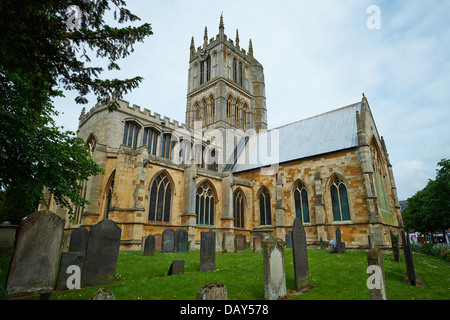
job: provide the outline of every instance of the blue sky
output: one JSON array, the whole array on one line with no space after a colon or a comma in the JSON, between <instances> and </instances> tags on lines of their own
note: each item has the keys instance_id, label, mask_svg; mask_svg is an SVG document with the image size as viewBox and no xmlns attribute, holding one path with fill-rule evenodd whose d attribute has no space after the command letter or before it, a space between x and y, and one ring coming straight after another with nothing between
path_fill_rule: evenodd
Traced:
<instances>
[{"instance_id":1,"label":"blue sky","mask_svg":"<svg viewBox=\"0 0 450 320\"><path fill-rule=\"evenodd\" d=\"M206 25L209 39L218 33L219 17L223 13L226 35L234 40L238 28L241 48L248 49L248 41L252 39L255 58L264 66L269 129L360 101L363 91L368 99L380 135L384 137L393 169L400 201L405 200L424 187L429 179L434 179L437 161L450 157L450 1L395 1L333 0L307 1L231 0L227 1L185 0L162 1L158 0L129 0L127 7L145 22L151 22L154 34L135 46L135 51L130 57L118 62L122 70L112 73L105 72L102 77L132 77L138 75L145 77L140 87L124 97L125 100L183 123L185 118L189 48L192 35L198 48L203 42L203 33ZM58 111L63 112L55 122L69 130L76 131L82 106L74 102L75 93L68 92L65 99L55 99ZM369 29L366 24L374 12L367 13L367 7L377 5L380 10L380 29ZM95 97L89 94L90 103L85 109L90 109L95 103Z\"/></svg>"}]
</instances>

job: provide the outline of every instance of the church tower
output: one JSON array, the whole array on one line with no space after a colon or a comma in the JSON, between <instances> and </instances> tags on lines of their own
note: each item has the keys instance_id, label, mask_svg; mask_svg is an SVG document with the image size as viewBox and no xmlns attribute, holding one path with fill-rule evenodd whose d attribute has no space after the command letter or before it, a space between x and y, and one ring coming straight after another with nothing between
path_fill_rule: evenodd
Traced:
<instances>
[{"instance_id":1,"label":"church tower","mask_svg":"<svg viewBox=\"0 0 450 320\"><path fill-rule=\"evenodd\" d=\"M196 49L193 36L190 47L186 117L185 123L188 129L193 130L195 121L202 121L196 123L197 128L201 122L202 130L213 129L235 129L243 134L267 129L267 117L263 66L253 57L253 49L251 39L247 53L240 45L239 34L237 29L235 40L228 39L224 32L223 16L220 16L219 33L214 37L208 39L208 31L205 27L202 45Z\"/></svg>"}]
</instances>

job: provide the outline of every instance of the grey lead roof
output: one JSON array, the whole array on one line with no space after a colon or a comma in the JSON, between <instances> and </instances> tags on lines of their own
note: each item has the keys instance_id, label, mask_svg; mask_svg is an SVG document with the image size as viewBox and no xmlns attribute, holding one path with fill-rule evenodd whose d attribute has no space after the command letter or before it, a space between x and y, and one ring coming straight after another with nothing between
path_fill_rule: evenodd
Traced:
<instances>
[{"instance_id":1,"label":"grey lead roof","mask_svg":"<svg viewBox=\"0 0 450 320\"><path fill-rule=\"evenodd\" d=\"M240 172L299 159L354 147L358 146L356 115L356 111L361 112L361 102L351 105L309 118L288 124L274 129L268 130L266 134L258 134L259 137L253 136L245 140L245 147L241 144L238 148L238 156L237 160L233 166L232 172ZM246 154L249 159L246 161ZM270 150L274 150L273 154Z\"/></svg>"}]
</instances>

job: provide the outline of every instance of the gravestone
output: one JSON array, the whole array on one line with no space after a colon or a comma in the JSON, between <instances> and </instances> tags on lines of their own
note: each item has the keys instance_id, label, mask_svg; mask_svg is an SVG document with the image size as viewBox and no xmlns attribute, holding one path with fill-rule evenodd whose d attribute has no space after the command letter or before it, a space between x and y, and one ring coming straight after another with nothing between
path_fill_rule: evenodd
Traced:
<instances>
[{"instance_id":1,"label":"gravestone","mask_svg":"<svg viewBox=\"0 0 450 320\"><path fill-rule=\"evenodd\" d=\"M174 252L175 244L175 232L171 229L165 229L162 234L162 241L161 252L164 253L172 253Z\"/></svg>"},{"instance_id":2,"label":"gravestone","mask_svg":"<svg viewBox=\"0 0 450 320\"><path fill-rule=\"evenodd\" d=\"M168 274L169 275L183 274L184 272L185 261L183 260L174 260L171 265L169 269Z\"/></svg>"},{"instance_id":3,"label":"gravestone","mask_svg":"<svg viewBox=\"0 0 450 320\"><path fill-rule=\"evenodd\" d=\"M394 260L395 262L399 262L401 261L400 257L399 246L399 236L392 233L392 231L390 231L391 239L391 243L393 252Z\"/></svg>"},{"instance_id":4,"label":"gravestone","mask_svg":"<svg viewBox=\"0 0 450 320\"><path fill-rule=\"evenodd\" d=\"M155 237L152 235L150 235L146 237L144 241L144 251L143 255L146 256L154 256L155 250Z\"/></svg>"},{"instance_id":5,"label":"gravestone","mask_svg":"<svg viewBox=\"0 0 450 320\"><path fill-rule=\"evenodd\" d=\"M335 235L336 233L336 253L345 253L346 251L345 247L345 243L341 241L341 232L338 226L336 229Z\"/></svg>"},{"instance_id":6,"label":"gravestone","mask_svg":"<svg viewBox=\"0 0 450 320\"><path fill-rule=\"evenodd\" d=\"M410 246L409 235L402 230L401 233L403 249L406 266L406 273L408 281L408 284L415 286L416 286L416 278L413 259L411 248Z\"/></svg>"},{"instance_id":7,"label":"gravestone","mask_svg":"<svg viewBox=\"0 0 450 320\"><path fill-rule=\"evenodd\" d=\"M372 238L369 234L368 237L368 247L369 249L373 248L372 242Z\"/></svg>"},{"instance_id":8,"label":"gravestone","mask_svg":"<svg viewBox=\"0 0 450 320\"><path fill-rule=\"evenodd\" d=\"M200 255L200 271L208 271L215 270L215 243L216 237L214 232L201 232Z\"/></svg>"},{"instance_id":9,"label":"gravestone","mask_svg":"<svg viewBox=\"0 0 450 320\"><path fill-rule=\"evenodd\" d=\"M223 283L213 282L208 284L207 284L200 289L197 293L196 298L196 300L227 300L227 288Z\"/></svg>"},{"instance_id":10,"label":"gravestone","mask_svg":"<svg viewBox=\"0 0 450 320\"><path fill-rule=\"evenodd\" d=\"M261 253L262 251L262 239L259 237L254 237L253 240L253 252L256 253Z\"/></svg>"},{"instance_id":11,"label":"gravestone","mask_svg":"<svg viewBox=\"0 0 450 320\"><path fill-rule=\"evenodd\" d=\"M241 234L237 234L235 237L236 245L236 252L243 252L245 249L245 236Z\"/></svg>"},{"instance_id":12,"label":"gravestone","mask_svg":"<svg viewBox=\"0 0 450 320\"><path fill-rule=\"evenodd\" d=\"M292 248L292 231L289 231L285 236L286 244L286 248Z\"/></svg>"},{"instance_id":13,"label":"gravestone","mask_svg":"<svg viewBox=\"0 0 450 320\"><path fill-rule=\"evenodd\" d=\"M68 252L86 252L86 250L89 238L89 232L86 228L82 227L78 227L80 228L75 229L71 234L69 247Z\"/></svg>"},{"instance_id":14,"label":"gravestone","mask_svg":"<svg viewBox=\"0 0 450 320\"><path fill-rule=\"evenodd\" d=\"M156 234L154 235L155 239L155 251L161 252L162 246L162 234Z\"/></svg>"},{"instance_id":15,"label":"gravestone","mask_svg":"<svg viewBox=\"0 0 450 320\"><path fill-rule=\"evenodd\" d=\"M368 264L368 273L370 273L369 277L367 281L367 285L370 290L372 300L387 300L386 287L385 279L384 266L381 249L377 248L369 249L367 258Z\"/></svg>"},{"instance_id":16,"label":"gravestone","mask_svg":"<svg viewBox=\"0 0 450 320\"><path fill-rule=\"evenodd\" d=\"M227 251L225 252L231 253L235 252L235 245L234 234L231 232L224 232L223 235L223 249Z\"/></svg>"},{"instance_id":17,"label":"gravestone","mask_svg":"<svg viewBox=\"0 0 450 320\"><path fill-rule=\"evenodd\" d=\"M295 290L300 291L306 288L310 288L309 274L308 257L307 250L306 235L301 219L295 218L294 220L292 236L293 261L294 265L294 272Z\"/></svg>"},{"instance_id":18,"label":"gravestone","mask_svg":"<svg viewBox=\"0 0 450 320\"><path fill-rule=\"evenodd\" d=\"M326 244L323 240L321 236L320 239L320 250L325 250L326 248Z\"/></svg>"},{"instance_id":19,"label":"gravestone","mask_svg":"<svg viewBox=\"0 0 450 320\"><path fill-rule=\"evenodd\" d=\"M15 247L11 261L9 272L6 284L6 294L11 297L32 294L38 294L53 291L58 265L59 256L64 232L64 221L54 213L47 210L39 211L27 216L21 221Z\"/></svg>"},{"instance_id":20,"label":"gravestone","mask_svg":"<svg viewBox=\"0 0 450 320\"><path fill-rule=\"evenodd\" d=\"M264 272L264 278L265 300L275 300L286 295L286 288L285 265L284 248L285 242L278 238L272 238L263 241L263 250Z\"/></svg>"},{"instance_id":21,"label":"gravestone","mask_svg":"<svg viewBox=\"0 0 450 320\"><path fill-rule=\"evenodd\" d=\"M77 281L74 277L78 276L74 273L78 272L71 269L67 269L71 266L76 266L78 267L80 279L81 279L81 272L83 269L85 258L85 252L62 252L61 256L57 282L56 286L56 290L60 290L75 289L71 286L77 285L79 290L81 283L75 282ZM67 285L68 280L70 281L70 289Z\"/></svg>"},{"instance_id":22,"label":"gravestone","mask_svg":"<svg viewBox=\"0 0 450 320\"><path fill-rule=\"evenodd\" d=\"M177 229L175 232L175 251L177 252L184 253L188 253L189 249L188 232L184 229Z\"/></svg>"},{"instance_id":23,"label":"gravestone","mask_svg":"<svg viewBox=\"0 0 450 320\"><path fill-rule=\"evenodd\" d=\"M91 300L116 300L115 296L114 295L111 291L108 290L103 288L99 288L93 295L90 299Z\"/></svg>"},{"instance_id":24,"label":"gravestone","mask_svg":"<svg viewBox=\"0 0 450 320\"><path fill-rule=\"evenodd\" d=\"M89 233L89 238L86 253L85 261L82 273L81 286L83 287L100 285L113 283L119 251L121 234L121 230L114 221L107 219L101 221L92 227Z\"/></svg>"},{"instance_id":25,"label":"gravestone","mask_svg":"<svg viewBox=\"0 0 450 320\"><path fill-rule=\"evenodd\" d=\"M14 245L16 236L16 234L18 227L17 225L13 225L9 222L8 221L4 221L4 222L0 224L0 256L10 256L12 253L14 249Z\"/></svg>"}]
</instances>

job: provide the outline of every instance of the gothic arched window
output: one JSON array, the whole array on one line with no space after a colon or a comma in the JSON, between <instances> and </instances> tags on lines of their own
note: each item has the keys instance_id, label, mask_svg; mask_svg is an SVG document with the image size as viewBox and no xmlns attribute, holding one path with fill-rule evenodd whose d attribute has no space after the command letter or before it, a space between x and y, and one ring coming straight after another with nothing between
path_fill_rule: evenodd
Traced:
<instances>
[{"instance_id":1,"label":"gothic arched window","mask_svg":"<svg viewBox=\"0 0 450 320\"><path fill-rule=\"evenodd\" d=\"M144 130L143 143L147 148L149 154L156 155L158 136L159 136L157 132L154 129L150 128L145 128Z\"/></svg>"},{"instance_id":2,"label":"gothic arched window","mask_svg":"<svg viewBox=\"0 0 450 320\"><path fill-rule=\"evenodd\" d=\"M236 84L237 82L238 77L237 70L237 61L235 57L233 60L233 80Z\"/></svg>"},{"instance_id":3,"label":"gothic arched window","mask_svg":"<svg viewBox=\"0 0 450 320\"><path fill-rule=\"evenodd\" d=\"M231 96L229 96L227 100L227 122L230 124L232 124L233 116L233 112L232 108L233 100Z\"/></svg>"},{"instance_id":4,"label":"gothic arched window","mask_svg":"<svg viewBox=\"0 0 450 320\"><path fill-rule=\"evenodd\" d=\"M208 56L206 60L206 81L209 81L211 78L211 58L208 54Z\"/></svg>"},{"instance_id":5,"label":"gothic arched window","mask_svg":"<svg viewBox=\"0 0 450 320\"><path fill-rule=\"evenodd\" d=\"M243 125L242 127L245 132L248 128L248 116L249 118L248 111L248 107L246 103L245 102L243 109L242 115L243 121Z\"/></svg>"},{"instance_id":6,"label":"gothic arched window","mask_svg":"<svg viewBox=\"0 0 450 320\"><path fill-rule=\"evenodd\" d=\"M137 146L137 143L140 129L140 125L133 121L126 121L125 124L123 139L123 144L133 148L134 150Z\"/></svg>"},{"instance_id":7,"label":"gothic arched window","mask_svg":"<svg viewBox=\"0 0 450 320\"><path fill-rule=\"evenodd\" d=\"M270 193L267 189L264 186L259 196L260 214L260 225L271 225L271 210L270 197Z\"/></svg>"},{"instance_id":8,"label":"gothic arched window","mask_svg":"<svg viewBox=\"0 0 450 320\"><path fill-rule=\"evenodd\" d=\"M213 97L212 96L209 98L208 113L208 124L212 124L214 122L215 114L215 101Z\"/></svg>"},{"instance_id":9,"label":"gothic arched window","mask_svg":"<svg viewBox=\"0 0 450 320\"><path fill-rule=\"evenodd\" d=\"M343 181L339 177L335 177L332 182L330 187L330 191L332 203L333 217L334 221L341 221L350 220L349 203L348 201L347 188Z\"/></svg>"},{"instance_id":10,"label":"gothic arched window","mask_svg":"<svg viewBox=\"0 0 450 320\"><path fill-rule=\"evenodd\" d=\"M173 149L174 149L175 142L176 141L172 140L172 135L170 134L164 134L162 139L161 152L161 156L168 159L172 159L173 155L172 154Z\"/></svg>"},{"instance_id":11,"label":"gothic arched window","mask_svg":"<svg viewBox=\"0 0 450 320\"><path fill-rule=\"evenodd\" d=\"M244 226L244 196L241 190L237 189L234 193L233 200L233 208L234 222L234 226L237 227L243 228Z\"/></svg>"},{"instance_id":12,"label":"gothic arched window","mask_svg":"<svg viewBox=\"0 0 450 320\"><path fill-rule=\"evenodd\" d=\"M237 100L235 106L235 126L239 128L240 126L240 102L241 101Z\"/></svg>"},{"instance_id":13,"label":"gothic arched window","mask_svg":"<svg viewBox=\"0 0 450 320\"><path fill-rule=\"evenodd\" d=\"M239 68L238 81L239 85L241 85L242 87L243 83L243 67L242 62L239 62Z\"/></svg>"},{"instance_id":14,"label":"gothic arched window","mask_svg":"<svg viewBox=\"0 0 450 320\"><path fill-rule=\"evenodd\" d=\"M148 217L148 221L153 222L157 221L162 222L169 222L170 216L171 194L171 186L168 178L165 173L160 173L154 180L151 186L150 192L149 213Z\"/></svg>"},{"instance_id":15,"label":"gothic arched window","mask_svg":"<svg viewBox=\"0 0 450 320\"><path fill-rule=\"evenodd\" d=\"M308 223L310 222L310 218L308 202L308 195L307 190L304 185L300 182L298 182L296 187L294 191L295 213L297 218L301 218L303 223Z\"/></svg>"},{"instance_id":16,"label":"gothic arched window","mask_svg":"<svg viewBox=\"0 0 450 320\"><path fill-rule=\"evenodd\" d=\"M215 201L213 189L209 182L203 182L197 187L196 198L196 214L197 216L196 221L198 225L214 225L215 205Z\"/></svg>"}]
</instances>

